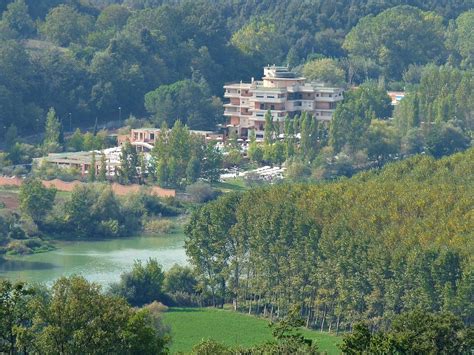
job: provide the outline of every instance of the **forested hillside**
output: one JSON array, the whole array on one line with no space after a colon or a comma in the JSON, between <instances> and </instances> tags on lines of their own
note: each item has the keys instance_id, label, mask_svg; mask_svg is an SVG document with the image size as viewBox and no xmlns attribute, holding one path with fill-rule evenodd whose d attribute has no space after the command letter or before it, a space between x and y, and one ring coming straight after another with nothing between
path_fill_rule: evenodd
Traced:
<instances>
[{"instance_id":1,"label":"forested hillside","mask_svg":"<svg viewBox=\"0 0 474 355\"><path fill-rule=\"evenodd\" d=\"M92 125L96 119L101 123L133 115L150 117L155 125L166 119L171 126L177 118L197 129L212 128L222 120L222 86L225 82L244 80L261 76L261 66L268 64L288 64L292 67L298 67L314 59L329 58L343 82L357 85L368 79L379 79L386 87L401 88L407 84L416 84L422 66L431 63L456 67L469 71L473 65L472 30L474 21L473 0L437 1L332 1L328 0L284 1L224 0L220 1L160 0L0 0L0 137L14 123L22 134L42 131L48 109L54 106L65 128Z\"/></svg>"},{"instance_id":2,"label":"forested hillside","mask_svg":"<svg viewBox=\"0 0 474 355\"><path fill-rule=\"evenodd\" d=\"M332 330L350 330L355 321L368 320L373 329L385 329L396 314L417 309L428 311L449 311L459 316L468 324L472 324L474 317L472 302L473 287L474 175L474 149L439 160L424 156L417 156L398 163L393 163L378 171L365 172L336 182L311 185L281 185L252 190L243 194L227 194L195 211L187 228L186 250L200 277L201 284L217 304L233 301L236 308L252 313L282 316L294 305L300 305L308 326Z\"/></svg>"}]
</instances>

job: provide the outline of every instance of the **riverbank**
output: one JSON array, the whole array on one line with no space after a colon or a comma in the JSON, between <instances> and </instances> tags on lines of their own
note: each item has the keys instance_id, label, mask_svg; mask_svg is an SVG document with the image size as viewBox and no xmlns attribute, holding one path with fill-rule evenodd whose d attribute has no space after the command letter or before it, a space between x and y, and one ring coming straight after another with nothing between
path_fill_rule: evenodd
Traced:
<instances>
[{"instance_id":1,"label":"riverbank","mask_svg":"<svg viewBox=\"0 0 474 355\"><path fill-rule=\"evenodd\" d=\"M188 264L184 248L184 235L180 229L176 233L164 235L144 236L90 241L58 241L54 250L42 253L23 256L10 256L4 257L4 262L0 263L0 278L38 283L44 283L49 285L60 276L81 275L90 281L96 282L106 287L111 283L118 281L122 273L130 270L135 260L145 261L155 257L166 270L176 263L182 265Z\"/></svg>"}]
</instances>

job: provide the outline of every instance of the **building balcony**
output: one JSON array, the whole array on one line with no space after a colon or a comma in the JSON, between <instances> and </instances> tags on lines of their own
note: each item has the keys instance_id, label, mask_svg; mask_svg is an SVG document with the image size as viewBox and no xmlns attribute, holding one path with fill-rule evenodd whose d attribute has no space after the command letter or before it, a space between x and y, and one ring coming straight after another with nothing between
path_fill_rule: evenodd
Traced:
<instances>
[{"instance_id":1,"label":"building balcony","mask_svg":"<svg viewBox=\"0 0 474 355\"><path fill-rule=\"evenodd\" d=\"M288 101L286 104L286 109L289 111L310 111L315 109L315 104L313 100L295 100L293 101Z\"/></svg>"},{"instance_id":2,"label":"building balcony","mask_svg":"<svg viewBox=\"0 0 474 355\"><path fill-rule=\"evenodd\" d=\"M325 96L317 96L315 97L315 101L320 102L337 102L343 100L343 95L339 96L335 94L331 96L333 97Z\"/></svg>"},{"instance_id":3,"label":"building balcony","mask_svg":"<svg viewBox=\"0 0 474 355\"><path fill-rule=\"evenodd\" d=\"M282 111L277 113L274 111L272 111L272 120L275 121L282 121L285 119L286 111ZM260 112L253 112L252 116L250 118L251 120L262 121L265 119L265 115L266 111L262 111Z\"/></svg>"},{"instance_id":4,"label":"building balcony","mask_svg":"<svg viewBox=\"0 0 474 355\"><path fill-rule=\"evenodd\" d=\"M286 110L282 109L264 109L250 108L249 111L254 113L257 114L261 114L265 115L265 113L269 110L271 111L272 115L279 114L283 114L283 116L286 112Z\"/></svg>"},{"instance_id":5,"label":"building balcony","mask_svg":"<svg viewBox=\"0 0 474 355\"><path fill-rule=\"evenodd\" d=\"M262 97L258 97L254 95L248 100L251 102L270 103L285 103L287 99L286 97L279 98L275 97L275 98Z\"/></svg>"},{"instance_id":6,"label":"building balcony","mask_svg":"<svg viewBox=\"0 0 474 355\"><path fill-rule=\"evenodd\" d=\"M314 113L316 119L324 121L329 121L333 118L332 117L334 110L325 109L323 110L315 110Z\"/></svg>"},{"instance_id":7,"label":"building balcony","mask_svg":"<svg viewBox=\"0 0 474 355\"><path fill-rule=\"evenodd\" d=\"M226 116L240 116L240 111L237 110L225 109L223 115Z\"/></svg>"},{"instance_id":8,"label":"building balcony","mask_svg":"<svg viewBox=\"0 0 474 355\"><path fill-rule=\"evenodd\" d=\"M236 92L227 92L227 90L224 94L224 97L227 98L237 98L241 97L241 94L240 94Z\"/></svg>"}]
</instances>

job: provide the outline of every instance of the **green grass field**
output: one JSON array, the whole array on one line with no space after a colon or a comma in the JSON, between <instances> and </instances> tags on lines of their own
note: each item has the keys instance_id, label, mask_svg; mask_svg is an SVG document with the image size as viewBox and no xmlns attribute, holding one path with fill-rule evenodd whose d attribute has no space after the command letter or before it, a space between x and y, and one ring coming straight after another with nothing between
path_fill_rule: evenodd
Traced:
<instances>
[{"instance_id":1,"label":"green grass field","mask_svg":"<svg viewBox=\"0 0 474 355\"><path fill-rule=\"evenodd\" d=\"M212 183L212 186L217 189L223 191L221 192L240 191L244 191L248 189L248 186L245 185L245 180L241 177L237 178L229 179L224 182L218 182Z\"/></svg>"},{"instance_id":2,"label":"green grass field","mask_svg":"<svg viewBox=\"0 0 474 355\"><path fill-rule=\"evenodd\" d=\"M189 352L194 345L204 339L213 339L231 346L239 345L246 346L250 346L260 344L272 339L271 330L268 326L268 320L262 319L256 317L230 311L207 308L202 309L198 308L171 308L163 314L164 323L171 327L172 333L172 338L171 353L182 352ZM337 345L341 340L341 338L327 333L321 333L316 331L302 330L303 334L307 337L313 339L317 344L320 351L329 354L340 354Z\"/></svg>"}]
</instances>

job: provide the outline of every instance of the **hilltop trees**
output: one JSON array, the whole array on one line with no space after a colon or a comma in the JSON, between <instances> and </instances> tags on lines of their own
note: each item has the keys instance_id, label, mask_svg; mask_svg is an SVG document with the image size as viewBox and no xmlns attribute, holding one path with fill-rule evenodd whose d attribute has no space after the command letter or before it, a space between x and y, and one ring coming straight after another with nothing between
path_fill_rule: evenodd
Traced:
<instances>
[{"instance_id":1,"label":"hilltop trees","mask_svg":"<svg viewBox=\"0 0 474 355\"><path fill-rule=\"evenodd\" d=\"M82 14L72 7L67 5L60 5L50 11L46 17L44 24L40 28L41 33L45 35L49 40L60 46L67 46L73 43L81 42L86 34L91 31L93 24L93 20L90 16Z\"/></svg>"},{"instance_id":2,"label":"hilltop trees","mask_svg":"<svg viewBox=\"0 0 474 355\"><path fill-rule=\"evenodd\" d=\"M295 68L305 64L303 71L307 77L339 85L347 81L356 85L383 75L387 86L401 87L403 75L412 65L419 66L429 63L441 64L445 63L468 70L472 68L470 37L472 10L469 2L456 0L445 6L436 1L411 1L409 7L402 1L358 1L342 0L336 3L324 0L316 4L297 1L265 0L258 4L248 0L224 1L213 3L181 1L127 1L120 3L52 0L48 1L16 0L1 3L0 40L0 137L14 121L21 135L39 131L43 124L43 115L52 106L60 117L72 112L75 124L92 124L97 116L101 123L117 119L119 106L125 115L150 116L158 125L165 121L172 127L176 118L195 129L212 128L222 120L220 98L224 82L247 80L260 74L262 66L269 64L288 64Z\"/></svg>"},{"instance_id":3,"label":"hilltop trees","mask_svg":"<svg viewBox=\"0 0 474 355\"><path fill-rule=\"evenodd\" d=\"M409 6L398 6L387 10L376 16L368 16L362 19L349 33L346 37L343 46L348 51L350 55L364 57L368 59L373 58L387 77L400 78L404 68L413 63L422 64L441 61L445 53L443 35L442 17L432 12L425 12L417 8Z\"/></svg>"},{"instance_id":4,"label":"hilltop trees","mask_svg":"<svg viewBox=\"0 0 474 355\"><path fill-rule=\"evenodd\" d=\"M9 34L14 38L26 38L31 35L34 31L34 24L28 12L28 8L24 0L16 0L8 4L6 11L3 12L2 17L0 23L0 38L4 32L3 36L7 35L4 31L8 30Z\"/></svg>"},{"instance_id":5,"label":"hilltop trees","mask_svg":"<svg viewBox=\"0 0 474 355\"><path fill-rule=\"evenodd\" d=\"M335 60L326 58L322 59L318 59L307 62L303 67L302 72L306 79L310 81L314 81L312 80L323 82L327 85L331 86L338 86L336 87L344 86L345 82L345 74L344 70L340 68Z\"/></svg>"},{"instance_id":6,"label":"hilltop trees","mask_svg":"<svg viewBox=\"0 0 474 355\"><path fill-rule=\"evenodd\" d=\"M154 114L154 120L155 124L160 125L165 121L169 126L173 126L176 121L180 120L192 129L200 130L213 129L220 120L219 115L222 104L220 100L214 101L210 98L208 85L204 82L197 83L191 80L183 80L170 85L162 85L154 91L150 92L145 95L145 106L148 112Z\"/></svg>"},{"instance_id":7,"label":"hilltop trees","mask_svg":"<svg viewBox=\"0 0 474 355\"><path fill-rule=\"evenodd\" d=\"M461 67L468 68L472 68L474 64L474 36L471 29L474 27L474 9L463 13L454 21L456 22L450 24L447 42L447 46L454 51L454 60L460 60Z\"/></svg>"},{"instance_id":8,"label":"hilltop trees","mask_svg":"<svg viewBox=\"0 0 474 355\"><path fill-rule=\"evenodd\" d=\"M255 56L258 61L264 63L274 63L276 58L281 55L284 42L283 36L277 32L277 27L275 23L263 18L254 18L247 24L241 28L232 35L231 42L233 44L244 53L250 56Z\"/></svg>"}]
</instances>

